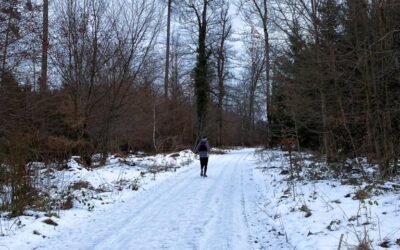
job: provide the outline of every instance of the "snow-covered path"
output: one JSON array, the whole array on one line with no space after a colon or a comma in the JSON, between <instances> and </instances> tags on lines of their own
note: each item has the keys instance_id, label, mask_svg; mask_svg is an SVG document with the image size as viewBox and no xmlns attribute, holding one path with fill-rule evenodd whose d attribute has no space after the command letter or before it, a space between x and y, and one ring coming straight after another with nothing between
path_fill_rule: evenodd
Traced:
<instances>
[{"instance_id":1,"label":"snow-covered path","mask_svg":"<svg viewBox=\"0 0 400 250\"><path fill-rule=\"evenodd\" d=\"M103 211L98 211L97 215L72 227L56 236L43 240L42 244L34 249L254 249L259 247L253 245L255 236L249 225L248 216L254 216L255 198L256 192L253 180L247 176L255 166L253 155L254 149L237 150L225 155L212 155L209 163L208 178L201 178L197 161L192 166L172 177L144 191L122 204L116 204Z\"/></svg>"},{"instance_id":2,"label":"snow-covered path","mask_svg":"<svg viewBox=\"0 0 400 250\"><path fill-rule=\"evenodd\" d=\"M0 250L60 249L64 250L121 249L135 250L139 249L202 250L237 250L291 249L324 250L337 249L341 242L344 249L355 249L366 231L374 249L378 249L384 240L393 249L400 249L400 227L398 222L400 217L399 186L396 182L386 183L385 188L392 188L385 193L378 193L363 203L354 198L363 187L344 184L339 180L320 180L306 179L290 182L289 175L282 172L290 166L284 152L277 150L259 151L255 154L255 149L240 149L221 155L210 155L208 178L200 177L199 163L188 161L194 157L192 153L180 152L180 160L172 161L171 156L161 155L156 156L154 161L147 157L141 161L131 158L130 165L121 163L119 159L110 157L109 164L94 171L82 169L60 173L62 177L68 174L78 180L89 180L93 183L114 183L119 180L129 181L141 176L141 168L132 167L132 163L145 162L149 165L158 163L170 163L178 167L176 172L161 172L153 181L151 173L144 174L140 182L142 188L138 191L133 191L127 186L120 191L103 191L91 196L90 189L81 189L76 192L86 192L74 200L74 208L60 211L60 217L50 217L58 226L43 223L48 217L41 212L29 211L21 218L0 220L0 236L4 231L9 233L0 237ZM90 206L95 205L93 211L88 211L87 204L80 203L86 196ZM303 175L316 165L304 168Z\"/></svg>"}]
</instances>

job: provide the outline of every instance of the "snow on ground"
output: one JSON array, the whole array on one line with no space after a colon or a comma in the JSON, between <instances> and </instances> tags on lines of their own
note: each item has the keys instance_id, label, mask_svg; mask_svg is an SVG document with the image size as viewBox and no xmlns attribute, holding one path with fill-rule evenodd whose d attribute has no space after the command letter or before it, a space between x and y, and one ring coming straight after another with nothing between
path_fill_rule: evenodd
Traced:
<instances>
[{"instance_id":1,"label":"snow on ground","mask_svg":"<svg viewBox=\"0 0 400 250\"><path fill-rule=\"evenodd\" d=\"M110 156L104 166L88 169L79 164L79 159L75 156L65 165L61 171L50 171L37 164L33 164L41 168L39 175L43 178L36 178L35 185L45 192L51 194L47 201L49 212L26 211L25 216L20 216L16 218L8 219L5 213L1 214L0 223L0 249L34 249L36 243L53 235L57 232L61 232L60 228L72 228L89 218L95 217L98 212L104 211L117 204L121 205L144 190L153 187L182 172L194 162L195 156L191 151L187 150L166 155L145 156L141 154L131 155L126 157ZM58 224L58 226L49 225L43 222L50 213L52 221ZM66 203L70 196L72 209L62 210Z\"/></svg>"},{"instance_id":2,"label":"snow on ground","mask_svg":"<svg viewBox=\"0 0 400 250\"><path fill-rule=\"evenodd\" d=\"M310 167L323 168L308 157L305 161L307 166L297 173L297 178L290 178L289 164L286 153L275 150L238 149L222 154L214 154L210 156L208 178L200 177L198 162L190 151L183 151L178 154L147 156L109 157L106 165L90 170L82 168L76 160L72 159L64 170L51 173L52 178L46 178L42 184L50 189L53 197L67 199L68 195L73 197L73 209L52 211L54 215L50 219L58 225L50 225L42 222L48 218L44 212L27 211L27 215L11 220L1 218L0 233L6 235L0 238L0 249L192 249L319 249L337 249L342 235L342 249L350 249L358 244L357 236L361 241L366 233L375 250L386 240L389 249L400 249L396 242L400 237L400 217L399 182L380 183L374 186L349 178L344 181L335 180L333 175L327 180L310 171ZM364 200L356 199L360 195Z\"/></svg>"},{"instance_id":3,"label":"snow on ground","mask_svg":"<svg viewBox=\"0 0 400 250\"><path fill-rule=\"evenodd\" d=\"M0 245L7 249L195 249L257 249L261 247L256 239L265 237L265 231L257 218L261 211L256 207L259 194L258 186L248 175L255 167L254 149L231 150L228 154L211 154L207 179L200 176L199 163L196 161L173 172L160 173L154 181L149 180L147 184L142 184L142 188L135 192L125 189L117 194L101 196L101 204L97 203L98 198L88 199L88 202L96 202L91 212L79 205L69 210L62 210L58 218L52 217L57 226L45 224L43 215L38 217L24 216L21 220L24 225L12 234L2 238ZM111 159L108 165L97 170L103 173L95 174L82 169L78 170L85 175L84 180L90 182L94 189L101 186L98 175L112 183L110 176L116 179L121 168L128 168L125 163L120 166L120 161L115 161ZM128 175L125 179L136 178L136 175ZM110 199L114 199L110 202L103 202ZM69 164L77 168L76 164Z\"/></svg>"},{"instance_id":4,"label":"snow on ground","mask_svg":"<svg viewBox=\"0 0 400 250\"><path fill-rule=\"evenodd\" d=\"M380 246L393 249L400 249L400 184L393 182L371 184L360 181L360 176L356 174L358 178L344 178L340 180L335 180L332 174L328 180L324 180L323 176L330 176L330 169L324 169L324 174L316 174L321 167L313 162L305 159L306 165L298 174L299 178L291 178L288 158L287 154L281 151L264 151L258 155L261 164L253 175L260 177L256 172L264 173L263 177L265 185L263 198L259 203L259 207L268 215L265 221L270 231L275 235L284 237L289 246L283 246L282 249L338 249L341 236L343 236L341 245L343 249L354 249L365 239L373 249L385 249ZM345 169L338 169L339 174L343 175Z\"/></svg>"}]
</instances>

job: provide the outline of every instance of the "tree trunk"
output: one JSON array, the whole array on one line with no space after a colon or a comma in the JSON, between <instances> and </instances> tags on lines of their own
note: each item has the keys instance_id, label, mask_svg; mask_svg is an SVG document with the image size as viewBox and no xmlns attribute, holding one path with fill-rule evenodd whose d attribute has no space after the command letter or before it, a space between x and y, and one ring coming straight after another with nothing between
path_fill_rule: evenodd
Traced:
<instances>
[{"instance_id":1,"label":"tree trunk","mask_svg":"<svg viewBox=\"0 0 400 250\"><path fill-rule=\"evenodd\" d=\"M219 43L219 47L217 51L217 66L218 88L218 94L217 96L218 100L217 122L218 130L217 145L222 145L222 141L223 135L222 137L223 123L223 103L225 95L225 91L226 69L226 57L227 57L225 49L225 43L229 36L230 36L231 28L232 27L229 22L228 14L229 6L226 8L221 8L221 18L220 22L222 27L220 40Z\"/></svg>"},{"instance_id":2,"label":"tree trunk","mask_svg":"<svg viewBox=\"0 0 400 250\"><path fill-rule=\"evenodd\" d=\"M166 54L164 82L164 94L167 100L168 97L169 85L169 69L170 61L169 63L170 51L170 36L171 16L171 8L172 0L168 0L167 15L167 28L166 47Z\"/></svg>"},{"instance_id":3,"label":"tree trunk","mask_svg":"<svg viewBox=\"0 0 400 250\"><path fill-rule=\"evenodd\" d=\"M271 114L272 106L271 95L270 90L271 92L270 81L270 45L269 41L268 20L268 9L267 0L263 0L264 2L264 11L263 24L265 55L265 61L266 87L265 85L266 91L266 110L267 132L267 140L271 141L270 140L271 132L270 134L271 120L270 118Z\"/></svg>"},{"instance_id":4,"label":"tree trunk","mask_svg":"<svg viewBox=\"0 0 400 250\"><path fill-rule=\"evenodd\" d=\"M47 84L48 59L48 45L49 47L48 34L49 21L48 14L48 0L43 0L43 27L42 48L41 69L41 75L39 81L40 92L46 92L48 87Z\"/></svg>"},{"instance_id":5,"label":"tree trunk","mask_svg":"<svg viewBox=\"0 0 400 250\"><path fill-rule=\"evenodd\" d=\"M0 77L1 77L1 81L3 81L3 74L7 73L6 72L7 59L8 53L8 48L10 36L10 30L12 18L12 14L10 12L9 16L6 31L4 47L3 51L2 70Z\"/></svg>"},{"instance_id":6,"label":"tree trunk","mask_svg":"<svg viewBox=\"0 0 400 250\"><path fill-rule=\"evenodd\" d=\"M322 151L326 154L326 158L328 162L331 160L330 137L330 132L328 129L327 111L326 100L325 85L321 70L317 71L318 76L317 79L318 81L316 86L319 91L320 101L320 107L322 123L322 134L323 146L324 150ZM320 69L321 61L321 46L319 37L319 33L318 24L319 22L317 14L318 10L318 4L317 0L311 0L312 16L312 21L314 36L314 40L316 47L316 69Z\"/></svg>"},{"instance_id":7,"label":"tree trunk","mask_svg":"<svg viewBox=\"0 0 400 250\"><path fill-rule=\"evenodd\" d=\"M157 145L156 142L156 100L154 97L153 110L153 132L152 137L153 135L153 146L156 152L158 151Z\"/></svg>"},{"instance_id":8,"label":"tree trunk","mask_svg":"<svg viewBox=\"0 0 400 250\"><path fill-rule=\"evenodd\" d=\"M207 9L209 1L207 0L203 0L203 7L201 17L199 14L198 25L199 30L198 43L198 47L197 64L195 70L195 87L197 107L197 118L198 122L197 139L204 135L204 131L206 126L207 112L209 89L208 57L206 46L207 24Z\"/></svg>"}]
</instances>

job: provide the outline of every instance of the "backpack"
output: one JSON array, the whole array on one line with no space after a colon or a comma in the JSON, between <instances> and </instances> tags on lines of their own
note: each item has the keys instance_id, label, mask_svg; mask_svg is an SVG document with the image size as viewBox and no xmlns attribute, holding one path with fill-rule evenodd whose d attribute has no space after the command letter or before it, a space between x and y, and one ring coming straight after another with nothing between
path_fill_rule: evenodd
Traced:
<instances>
[{"instance_id":1,"label":"backpack","mask_svg":"<svg viewBox=\"0 0 400 250\"><path fill-rule=\"evenodd\" d=\"M200 152L206 152L207 150L206 142L201 142L201 143L198 150Z\"/></svg>"}]
</instances>

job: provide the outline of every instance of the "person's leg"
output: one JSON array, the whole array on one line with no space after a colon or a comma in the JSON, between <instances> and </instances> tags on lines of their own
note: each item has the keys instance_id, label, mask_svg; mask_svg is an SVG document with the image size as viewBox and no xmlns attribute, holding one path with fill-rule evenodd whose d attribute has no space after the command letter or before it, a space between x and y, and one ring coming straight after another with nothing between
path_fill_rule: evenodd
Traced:
<instances>
[{"instance_id":1,"label":"person's leg","mask_svg":"<svg viewBox=\"0 0 400 250\"><path fill-rule=\"evenodd\" d=\"M206 173L207 171L208 161L208 157L206 158L204 158L204 169L203 176L207 177Z\"/></svg>"},{"instance_id":2,"label":"person's leg","mask_svg":"<svg viewBox=\"0 0 400 250\"><path fill-rule=\"evenodd\" d=\"M205 166L204 162L204 158L200 158L201 172L201 174L199 175L203 176L204 174L204 166Z\"/></svg>"}]
</instances>

